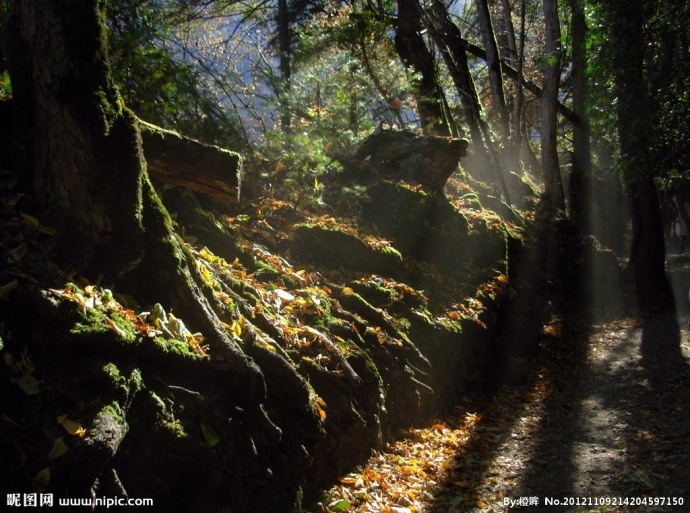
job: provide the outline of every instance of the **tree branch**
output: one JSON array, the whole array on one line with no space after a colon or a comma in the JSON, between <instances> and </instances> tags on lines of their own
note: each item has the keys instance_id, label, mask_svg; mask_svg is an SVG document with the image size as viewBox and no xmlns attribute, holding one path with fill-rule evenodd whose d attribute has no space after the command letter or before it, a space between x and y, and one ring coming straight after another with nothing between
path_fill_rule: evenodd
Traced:
<instances>
[{"instance_id":1,"label":"tree branch","mask_svg":"<svg viewBox=\"0 0 690 513\"><path fill-rule=\"evenodd\" d=\"M558 112L579 129L585 130L583 120L572 110L560 102L558 104ZM474 44L463 38L463 41L468 52L485 61L487 57L484 49ZM537 97L541 99L542 95L542 91L541 87L522 76L522 85ZM517 70L501 60L501 69L504 74L516 82L519 80L519 75Z\"/></svg>"}]
</instances>

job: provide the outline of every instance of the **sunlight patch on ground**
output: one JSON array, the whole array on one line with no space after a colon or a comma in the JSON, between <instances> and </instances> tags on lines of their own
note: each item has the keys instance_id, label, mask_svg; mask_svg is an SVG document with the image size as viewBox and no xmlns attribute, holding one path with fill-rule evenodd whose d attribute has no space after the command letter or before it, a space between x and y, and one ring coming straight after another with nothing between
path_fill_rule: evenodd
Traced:
<instances>
[{"instance_id":1,"label":"sunlight patch on ground","mask_svg":"<svg viewBox=\"0 0 690 513\"><path fill-rule=\"evenodd\" d=\"M480 417L475 414L467 413L459 427L453 429L443 422L438 422L427 428L407 430L403 439L388 444L385 452L374 454L361 472L349 474L341 479L341 484L332 488L327 494L329 506L337 508L338 501L347 501L352 505L347 511L358 512L387 513L424 512L431 498L432 491L445 476L454 464L454 458L473 435ZM468 484L459 482L459 486Z\"/></svg>"},{"instance_id":2,"label":"sunlight patch on ground","mask_svg":"<svg viewBox=\"0 0 690 513\"><path fill-rule=\"evenodd\" d=\"M323 511L345 511L357 513L425 513L438 512L451 513L471 510L500 512L509 511L504 499L512 497L505 491L517 489L526 466L524 461L502 456L507 445L518 444L528 452L532 444L531 435L538 430L541 423L539 403L544 399L548 387L545 378L540 378L531 389L504 389L491 402L484 414L466 413L460 417L455 428L444 422L437 422L425 428L405 430L404 438L388 444L385 452L374 454L361 471L348 474L326 493Z\"/></svg>"}]
</instances>

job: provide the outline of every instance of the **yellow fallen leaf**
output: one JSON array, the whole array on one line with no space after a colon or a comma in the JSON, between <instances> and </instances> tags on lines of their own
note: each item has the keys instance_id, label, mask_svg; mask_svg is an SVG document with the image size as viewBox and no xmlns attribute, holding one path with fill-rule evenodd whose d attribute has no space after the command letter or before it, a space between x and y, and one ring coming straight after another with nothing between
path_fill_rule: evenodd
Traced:
<instances>
[{"instance_id":1,"label":"yellow fallen leaf","mask_svg":"<svg viewBox=\"0 0 690 513\"><path fill-rule=\"evenodd\" d=\"M209 270L206 266L203 266L202 273L202 275L204 279L208 284L212 285L213 283L213 279L211 274Z\"/></svg>"},{"instance_id":2,"label":"yellow fallen leaf","mask_svg":"<svg viewBox=\"0 0 690 513\"><path fill-rule=\"evenodd\" d=\"M23 212L20 212L20 216L21 216L25 223L38 232L53 236L57 234L57 230L55 228L42 226L37 218L33 216L27 214Z\"/></svg>"},{"instance_id":3,"label":"yellow fallen leaf","mask_svg":"<svg viewBox=\"0 0 690 513\"><path fill-rule=\"evenodd\" d=\"M36 232L37 231L46 235L53 236L57 235L57 229L50 227L44 226L40 226L36 228Z\"/></svg>"},{"instance_id":4,"label":"yellow fallen leaf","mask_svg":"<svg viewBox=\"0 0 690 513\"><path fill-rule=\"evenodd\" d=\"M20 215L26 223L34 227L38 227L41 225L40 224L39 220L35 217L20 211Z\"/></svg>"},{"instance_id":5,"label":"yellow fallen leaf","mask_svg":"<svg viewBox=\"0 0 690 513\"><path fill-rule=\"evenodd\" d=\"M79 422L70 419L65 415L61 415L57 417L57 423L62 425L66 432L71 435L80 437L80 438L84 436L86 432Z\"/></svg>"},{"instance_id":6,"label":"yellow fallen leaf","mask_svg":"<svg viewBox=\"0 0 690 513\"><path fill-rule=\"evenodd\" d=\"M477 508L485 509L489 507L489 506L486 502L482 500L478 500L475 504Z\"/></svg>"},{"instance_id":7,"label":"yellow fallen leaf","mask_svg":"<svg viewBox=\"0 0 690 513\"><path fill-rule=\"evenodd\" d=\"M354 292L352 288L348 287L344 287L342 290L342 294L345 296L349 296L353 295Z\"/></svg>"},{"instance_id":8,"label":"yellow fallen leaf","mask_svg":"<svg viewBox=\"0 0 690 513\"><path fill-rule=\"evenodd\" d=\"M243 330L244 323L244 319L241 315L237 320L234 321L231 327L231 330L232 334L233 334L239 338L241 338Z\"/></svg>"},{"instance_id":9,"label":"yellow fallen leaf","mask_svg":"<svg viewBox=\"0 0 690 513\"><path fill-rule=\"evenodd\" d=\"M48 455L49 460L54 460L67 453L69 449L68 448L63 439L63 437L58 437L54 442L53 446Z\"/></svg>"},{"instance_id":10,"label":"yellow fallen leaf","mask_svg":"<svg viewBox=\"0 0 690 513\"><path fill-rule=\"evenodd\" d=\"M213 254L205 247L199 251L199 256L210 263L216 263L219 259L220 258Z\"/></svg>"}]
</instances>

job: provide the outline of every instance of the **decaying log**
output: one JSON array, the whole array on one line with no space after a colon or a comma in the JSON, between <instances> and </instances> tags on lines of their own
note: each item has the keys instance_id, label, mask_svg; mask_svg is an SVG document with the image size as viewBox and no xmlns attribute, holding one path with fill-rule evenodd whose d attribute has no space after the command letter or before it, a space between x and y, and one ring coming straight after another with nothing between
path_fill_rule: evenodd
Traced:
<instances>
[{"instance_id":1,"label":"decaying log","mask_svg":"<svg viewBox=\"0 0 690 513\"><path fill-rule=\"evenodd\" d=\"M139 126L143 142L143 147L149 173L152 178L168 184L186 188L190 190L224 200L239 200L240 195L242 168L242 157L237 153L185 137L173 131L164 129L139 119Z\"/></svg>"}]
</instances>

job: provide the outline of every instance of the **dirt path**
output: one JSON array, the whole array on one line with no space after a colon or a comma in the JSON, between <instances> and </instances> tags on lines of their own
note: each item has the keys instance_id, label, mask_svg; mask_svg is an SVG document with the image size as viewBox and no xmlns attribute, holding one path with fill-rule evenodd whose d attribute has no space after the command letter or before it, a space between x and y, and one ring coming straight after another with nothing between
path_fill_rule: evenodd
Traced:
<instances>
[{"instance_id":1,"label":"dirt path","mask_svg":"<svg viewBox=\"0 0 690 513\"><path fill-rule=\"evenodd\" d=\"M459 406L457 417L431 423L427 428L408 430L358 472L345 476L340 484L329 491L320 512L339 511L378 513L429 513L542 511L549 512L637 512L641 513L690 512L690 333L686 327L690 312L690 256L670 254L668 264L678 309L678 319L663 319L641 324L632 318L594 326L582 321L551 325L533 380L522 387L505 387L489 397Z\"/></svg>"},{"instance_id":2,"label":"dirt path","mask_svg":"<svg viewBox=\"0 0 690 513\"><path fill-rule=\"evenodd\" d=\"M528 408L532 416L539 419L539 426L521 434L528 443L508 443L498 449L502 459L524 461L527 467L518 484L510 493L513 500L523 497L538 497L540 506L532 510L548 511L690 511L690 461L690 424L686 410L690 393L687 362L690 352L687 345L683 345L684 359L648 359L641 354L643 338L654 337L660 346L664 337L672 336L672 327L659 324L643 327L631 320L611 325L596 327L588 337L590 344L582 362L561 366L543 400L532 403ZM574 504L568 507L547 506L546 497ZM683 498L685 505L665 505L669 498ZM617 499L624 504L615 508L606 503L607 499ZM493 508L497 511L512 511L518 508ZM639 506L631 507L628 503L642 501Z\"/></svg>"},{"instance_id":3,"label":"dirt path","mask_svg":"<svg viewBox=\"0 0 690 513\"><path fill-rule=\"evenodd\" d=\"M573 512L661 512L690 511L690 334L672 321L658 321L642 326L632 319L590 328L580 326L565 333L556 328L545 352L544 362L532 383L520 388L504 388L490 400L466 406L463 414L446 424L436 423L428 428L409 431L384 454L376 455L361 472L344 478L342 485L331 490L327 503L335 508L347 501L351 507L342 511L397 513L415 513L544 511ZM610 505L613 500L622 501L623 505ZM681 339L681 351L673 350ZM672 505L680 499L684 505Z\"/></svg>"}]
</instances>

